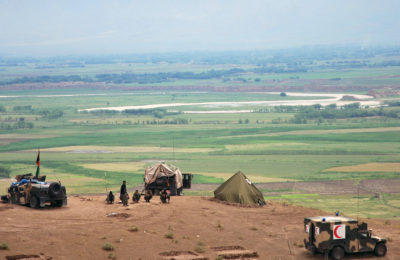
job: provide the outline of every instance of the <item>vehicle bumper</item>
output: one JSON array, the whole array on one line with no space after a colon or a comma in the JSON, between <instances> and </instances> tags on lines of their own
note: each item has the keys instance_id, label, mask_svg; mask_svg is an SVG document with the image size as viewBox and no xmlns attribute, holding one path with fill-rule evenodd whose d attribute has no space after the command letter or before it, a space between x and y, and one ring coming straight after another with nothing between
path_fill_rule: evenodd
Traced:
<instances>
[{"instance_id":1,"label":"vehicle bumper","mask_svg":"<svg viewBox=\"0 0 400 260\"><path fill-rule=\"evenodd\" d=\"M45 207L45 203L47 202L51 202L58 201L62 200L62 205L65 206L67 205L67 198L66 196L64 197L57 198L45 196L46 197L40 197L40 207Z\"/></svg>"}]
</instances>

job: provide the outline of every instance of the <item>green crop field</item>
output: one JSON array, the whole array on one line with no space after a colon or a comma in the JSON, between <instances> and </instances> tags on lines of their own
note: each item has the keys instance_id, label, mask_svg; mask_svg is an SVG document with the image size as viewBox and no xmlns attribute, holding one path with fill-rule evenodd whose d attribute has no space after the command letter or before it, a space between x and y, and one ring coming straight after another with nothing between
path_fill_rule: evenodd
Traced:
<instances>
[{"instance_id":1,"label":"green crop field","mask_svg":"<svg viewBox=\"0 0 400 260\"><path fill-rule=\"evenodd\" d=\"M348 195L333 195L305 194L295 194L293 195L285 195L270 197L266 197L266 199L286 203L319 209L333 213L337 211L346 216L366 218L398 218L400 215L400 194L383 194L381 198L377 198L373 196L362 195L358 196Z\"/></svg>"},{"instance_id":2,"label":"green crop field","mask_svg":"<svg viewBox=\"0 0 400 260\"><path fill-rule=\"evenodd\" d=\"M95 114L78 112L79 109L94 107L109 100L115 105L129 105L129 98L123 95L107 96L80 96L30 97L27 91L22 96L2 99L2 104L7 110L1 114L2 122L15 122L24 117L24 122L32 122L35 126L30 129L22 129L2 130L0 137L1 164L12 168L11 176L22 172L12 167L16 163L34 167L34 160L37 148L42 148L42 166L61 174L73 174L104 179L104 172L101 167L83 168L82 164L140 163L141 167L133 169L129 175L107 167L110 184L116 186L125 175L133 186L139 183L145 166L155 161L168 161L181 167L183 171L197 173L196 182L221 182L227 176L239 170L255 177L298 181L385 178L398 178L399 171L395 169L391 172L334 172L325 170L334 167L355 165L373 162L399 162L400 136L400 120L393 118L363 118L362 120L350 119L319 123L294 124L286 121L295 113L282 113L276 112L233 114L185 114L167 115L161 119L155 118L151 115ZM266 98L280 99L284 97L252 94L211 94L179 93L174 96L181 102L195 102L227 100L258 100ZM14 112L13 107L29 104L34 109L48 109L65 108L63 116L57 119L46 119L29 111ZM135 104L171 102L171 94L166 97L151 93L140 93L131 97ZM187 124L151 124L152 120L173 120L175 117L187 120ZM87 146L83 151L74 151L73 146ZM278 123L271 123L276 118L283 119ZM210 109L195 106L200 111ZM120 147L134 147L134 149L124 149ZM226 110L225 106L217 110ZM61 147L73 147L66 150ZM112 147L119 147L120 151Z\"/></svg>"},{"instance_id":3,"label":"green crop field","mask_svg":"<svg viewBox=\"0 0 400 260\"><path fill-rule=\"evenodd\" d=\"M28 62L10 66L2 65L0 72L0 178L35 171L36 149L41 148L41 172L53 180L62 180L70 194L89 193L104 193L106 189L117 190L123 178L131 188L142 183L144 168L156 162L166 161L179 167L183 171L195 174L194 183L221 183L240 169L254 182L319 181L389 179L400 179L400 110L398 104L376 108L367 105L348 109L334 108L332 114L323 115L320 107L311 105L307 108L295 104L290 108L278 105L289 101L298 102L330 99L323 95L330 92L366 94L370 91L385 94L371 99L378 102L399 101L400 66L383 66L379 62L399 58L381 56L367 61L365 67L326 68L330 64L324 61L302 63L305 69L278 64L273 65L278 72L264 72L270 67L247 63L236 64L174 63L143 63L115 62L111 64L87 64L81 67L70 67L46 61ZM355 200L346 196L333 198L316 194L293 197L284 194L273 199L283 199L295 204L316 207L331 211L336 206L351 214L355 213L345 206ZM362 215L373 217L392 217L398 214L399 196L391 194L384 196L378 211ZM151 105L176 104L172 106L147 109L147 112L136 110L130 113L104 111L88 112L84 109ZM365 198L359 201L362 209L375 205L376 199ZM1 195L9 184L10 179L0 179ZM57 77L75 75L80 77L78 82L61 79ZM290 92L317 93L312 96L285 95ZM187 191L193 195L209 195L211 191ZM105 74L109 81L98 82L99 74ZM136 82L126 75L141 76ZM267 102L278 102L276 106L267 106ZM373 170L363 167L374 164ZM363 102L355 98L354 102Z\"/></svg>"}]
</instances>

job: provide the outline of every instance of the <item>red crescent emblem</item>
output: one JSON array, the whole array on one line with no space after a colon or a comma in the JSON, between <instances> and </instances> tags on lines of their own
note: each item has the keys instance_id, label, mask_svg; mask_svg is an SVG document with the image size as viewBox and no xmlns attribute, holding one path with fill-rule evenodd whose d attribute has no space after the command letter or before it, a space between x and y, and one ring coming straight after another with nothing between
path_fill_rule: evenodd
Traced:
<instances>
[{"instance_id":1,"label":"red crescent emblem","mask_svg":"<svg viewBox=\"0 0 400 260\"><path fill-rule=\"evenodd\" d=\"M337 234L338 229L342 226L336 226L334 230L334 236L339 239L344 238L340 236Z\"/></svg>"}]
</instances>

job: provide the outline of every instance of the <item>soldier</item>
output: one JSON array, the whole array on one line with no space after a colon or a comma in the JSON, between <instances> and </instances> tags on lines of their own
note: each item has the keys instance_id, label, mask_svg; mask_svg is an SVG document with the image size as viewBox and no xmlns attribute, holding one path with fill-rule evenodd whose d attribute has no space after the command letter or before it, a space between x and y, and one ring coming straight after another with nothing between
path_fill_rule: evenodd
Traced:
<instances>
[{"instance_id":1,"label":"soldier","mask_svg":"<svg viewBox=\"0 0 400 260\"><path fill-rule=\"evenodd\" d=\"M160 193L160 198L162 202L162 203L166 203L168 201L169 204L170 200L170 196L167 190L165 189L163 189Z\"/></svg>"},{"instance_id":2,"label":"soldier","mask_svg":"<svg viewBox=\"0 0 400 260\"><path fill-rule=\"evenodd\" d=\"M120 193L120 199L122 202L124 206L128 206L129 195L127 193L126 186L126 182L124 179L122 186L121 184Z\"/></svg>"},{"instance_id":3,"label":"soldier","mask_svg":"<svg viewBox=\"0 0 400 260\"><path fill-rule=\"evenodd\" d=\"M114 195L111 190L107 196L106 201L108 204L113 204L114 202Z\"/></svg>"},{"instance_id":4,"label":"soldier","mask_svg":"<svg viewBox=\"0 0 400 260\"><path fill-rule=\"evenodd\" d=\"M133 195L133 199L132 197L134 203L138 203L140 199L141 195L138 191L137 189Z\"/></svg>"},{"instance_id":5,"label":"soldier","mask_svg":"<svg viewBox=\"0 0 400 260\"><path fill-rule=\"evenodd\" d=\"M144 195L145 201L149 203L152 197L152 191L151 190L147 190L146 194Z\"/></svg>"}]
</instances>

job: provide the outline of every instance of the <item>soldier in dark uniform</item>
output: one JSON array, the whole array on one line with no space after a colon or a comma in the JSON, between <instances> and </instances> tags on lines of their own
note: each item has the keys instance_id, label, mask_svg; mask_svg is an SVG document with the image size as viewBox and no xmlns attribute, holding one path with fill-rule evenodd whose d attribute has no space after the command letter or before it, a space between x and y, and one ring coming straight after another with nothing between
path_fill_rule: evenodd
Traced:
<instances>
[{"instance_id":1,"label":"soldier in dark uniform","mask_svg":"<svg viewBox=\"0 0 400 260\"><path fill-rule=\"evenodd\" d=\"M128 206L129 195L127 193L126 186L126 182L124 179L122 186L121 184L120 193L120 199L122 202L124 206Z\"/></svg>"},{"instance_id":2,"label":"soldier in dark uniform","mask_svg":"<svg viewBox=\"0 0 400 260\"><path fill-rule=\"evenodd\" d=\"M114 202L114 195L111 190L107 196L106 200L108 204L113 204Z\"/></svg>"},{"instance_id":3,"label":"soldier in dark uniform","mask_svg":"<svg viewBox=\"0 0 400 260\"><path fill-rule=\"evenodd\" d=\"M150 201L152 197L152 191L151 190L147 190L146 194L144 196L146 202L150 202Z\"/></svg>"},{"instance_id":4,"label":"soldier in dark uniform","mask_svg":"<svg viewBox=\"0 0 400 260\"><path fill-rule=\"evenodd\" d=\"M141 195L138 191L137 189L133 195L133 199L132 197L134 203L138 203L140 199Z\"/></svg>"},{"instance_id":5,"label":"soldier in dark uniform","mask_svg":"<svg viewBox=\"0 0 400 260\"><path fill-rule=\"evenodd\" d=\"M162 202L163 203L170 202L170 196L167 190L165 189L163 189L160 193L160 198Z\"/></svg>"}]
</instances>

